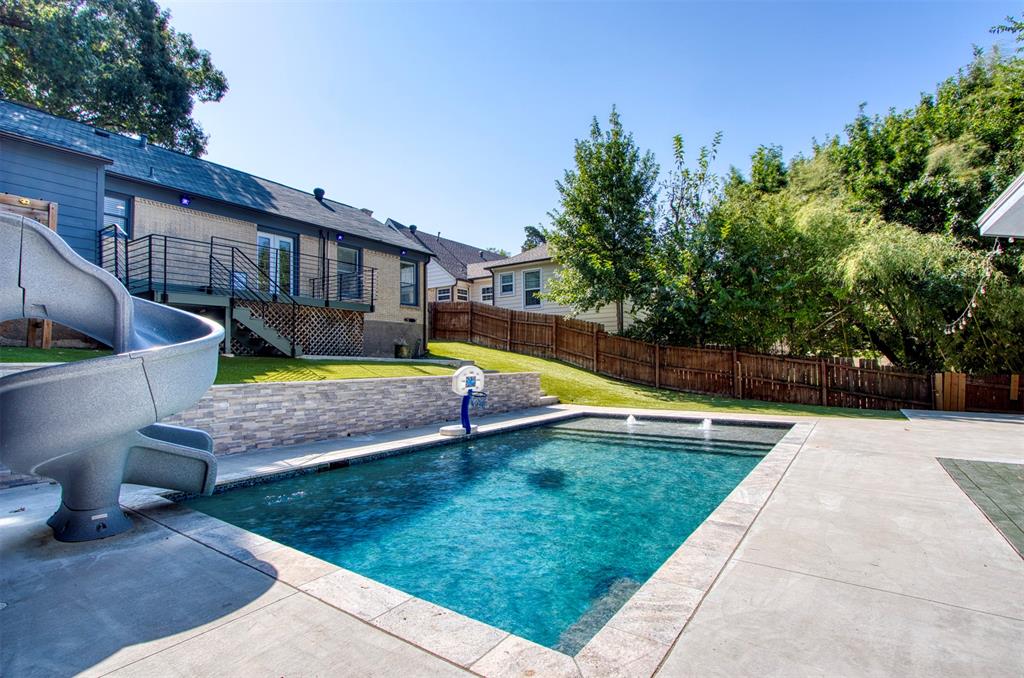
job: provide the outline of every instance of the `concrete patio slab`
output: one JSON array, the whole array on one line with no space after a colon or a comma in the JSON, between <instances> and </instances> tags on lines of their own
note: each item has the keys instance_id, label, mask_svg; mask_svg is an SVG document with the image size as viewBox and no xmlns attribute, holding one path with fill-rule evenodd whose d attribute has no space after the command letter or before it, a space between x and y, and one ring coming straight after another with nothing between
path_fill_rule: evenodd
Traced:
<instances>
[{"instance_id":1,"label":"concrete patio slab","mask_svg":"<svg viewBox=\"0 0 1024 678\"><path fill-rule=\"evenodd\" d=\"M930 678L937 676L1017 676L1024 665L1024 621L1012 619L751 563L733 562L703 604L657 675L661 677L808 676L850 677L895 676Z\"/></svg>"}]
</instances>

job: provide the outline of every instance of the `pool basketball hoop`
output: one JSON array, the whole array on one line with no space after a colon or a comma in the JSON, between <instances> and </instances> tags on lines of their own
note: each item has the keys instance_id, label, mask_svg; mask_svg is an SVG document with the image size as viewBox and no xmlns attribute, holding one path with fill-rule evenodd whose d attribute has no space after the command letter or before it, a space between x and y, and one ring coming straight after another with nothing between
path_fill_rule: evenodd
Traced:
<instances>
[{"instance_id":1,"label":"pool basketball hoop","mask_svg":"<svg viewBox=\"0 0 1024 678\"><path fill-rule=\"evenodd\" d=\"M452 375L452 391L456 394L462 396L461 413L461 425L452 425L441 427L440 434L451 436L468 435L476 431L477 426L471 424L469 418L469 411L471 403L477 409L485 407L486 395L483 391L485 383L485 374L480 368L474 365L467 365L460 368Z\"/></svg>"}]
</instances>

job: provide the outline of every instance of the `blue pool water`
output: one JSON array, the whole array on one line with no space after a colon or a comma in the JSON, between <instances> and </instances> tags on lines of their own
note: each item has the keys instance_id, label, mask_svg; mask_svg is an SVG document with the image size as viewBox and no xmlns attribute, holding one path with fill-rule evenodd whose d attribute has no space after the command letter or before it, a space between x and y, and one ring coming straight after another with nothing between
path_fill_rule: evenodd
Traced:
<instances>
[{"instance_id":1,"label":"blue pool water","mask_svg":"<svg viewBox=\"0 0 1024 678\"><path fill-rule=\"evenodd\" d=\"M193 508L450 609L563 652L574 654L717 506L785 432L778 428L716 425L706 432L699 423L644 421L629 429L621 419L581 418L555 425L516 431L225 492L212 497L188 500Z\"/></svg>"}]
</instances>

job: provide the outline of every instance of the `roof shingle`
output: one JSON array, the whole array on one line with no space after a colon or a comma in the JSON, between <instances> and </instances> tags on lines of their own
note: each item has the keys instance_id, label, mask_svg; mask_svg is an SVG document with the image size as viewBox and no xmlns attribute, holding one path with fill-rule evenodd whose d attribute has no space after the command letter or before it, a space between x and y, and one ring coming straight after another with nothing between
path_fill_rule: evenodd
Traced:
<instances>
[{"instance_id":1,"label":"roof shingle","mask_svg":"<svg viewBox=\"0 0 1024 678\"><path fill-rule=\"evenodd\" d=\"M416 251L429 252L429 248L418 245L356 208L330 199L319 201L310 193L208 161L150 144L143 146L139 140L52 115L31 107L0 99L0 131L56 147L109 159L108 173L263 212Z\"/></svg>"}]
</instances>

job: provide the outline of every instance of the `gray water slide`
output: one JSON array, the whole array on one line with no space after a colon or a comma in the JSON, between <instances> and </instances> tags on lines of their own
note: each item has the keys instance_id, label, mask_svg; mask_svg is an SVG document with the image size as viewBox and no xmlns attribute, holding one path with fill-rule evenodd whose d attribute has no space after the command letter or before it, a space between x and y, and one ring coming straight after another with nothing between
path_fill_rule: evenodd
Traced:
<instances>
[{"instance_id":1,"label":"gray water slide","mask_svg":"<svg viewBox=\"0 0 1024 678\"><path fill-rule=\"evenodd\" d=\"M202 431L155 422L195 404L214 381L223 330L218 324L186 312L133 297L114 276L82 259L58 235L32 219L0 211L0 320L26 318L49 319L73 328L114 348L114 355L31 370L0 378L0 461L16 472L42 475L58 481L62 488L62 504L48 522L59 541L83 541L111 536L132 527L118 504L121 483L135 483L201 494L211 494L217 477L211 437Z\"/></svg>"}]
</instances>

